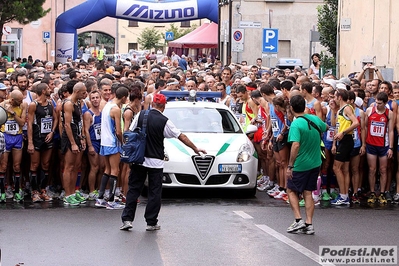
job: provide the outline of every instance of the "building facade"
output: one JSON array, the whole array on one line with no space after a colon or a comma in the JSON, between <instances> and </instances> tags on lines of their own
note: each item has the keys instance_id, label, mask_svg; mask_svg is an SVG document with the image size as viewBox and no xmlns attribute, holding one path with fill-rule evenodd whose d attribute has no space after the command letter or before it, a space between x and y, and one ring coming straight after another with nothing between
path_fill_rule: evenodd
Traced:
<instances>
[{"instance_id":1,"label":"building facade","mask_svg":"<svg viewBox=\"0 0 399 266\"><path fill-rule=\"evenodd\" d=\"M249 64L255 64L257 58L263 58L263 65L274 68L279 58L294 58L301 59L303 66L307 68L310 62L310 55L315 52L319 52L326 49L317 42L310 43L310 30L317 31L317 7L323 4L323 0L235 0L231 2L231 14L229 14L229 4L224 4L230 1L219 0L221 7L220 26L220 45L221 55L223 62L229 63L228 49L230 17L231 17L232 38L232 49L235 50L241 47L235 47L234 32L243 30L243 39L242 51L237 52L232 51L230 61L233 62L240 62L245 59ZM277 52L263 53L263 30L269 28L278 29Z\"/></svg>"},{"instance_id":2,"label":"building facade","mask_svg":"<svg viewBox=\"0 0 399 266\"><path fill-rule=\"evenodd\" d=\"M394 70L399 67L399 39L397 36L397 27L399 24L399 18L395 13L399 8L399 1L395 0L364 0L360 1L354 0L341 0L338 13L340 27L338 49L338 67L340 76L346 76L350 73L356 72L360 72L365 62L371 61L380 69L385 79L390 81L395 80L399 80L399 72Z\"/></svg>"}]
</instances>

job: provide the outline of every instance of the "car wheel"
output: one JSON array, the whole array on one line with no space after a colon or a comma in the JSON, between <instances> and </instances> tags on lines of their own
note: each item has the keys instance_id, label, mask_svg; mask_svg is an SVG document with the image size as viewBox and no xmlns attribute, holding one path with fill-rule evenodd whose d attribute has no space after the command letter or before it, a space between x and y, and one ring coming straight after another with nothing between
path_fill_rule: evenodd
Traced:
<instances>
[{"instance_id":1,"label":"car wheel","mask_svg":"<svg viewBox=\"0 0 399 266\"><path fill-rule=\"evenodd\" d=\"M256 185L254 188L250 189L243 190L242 193L243 197L250 198L255 197L256 191L257 191L256 189Z\"/></svg>"}]
</instances>

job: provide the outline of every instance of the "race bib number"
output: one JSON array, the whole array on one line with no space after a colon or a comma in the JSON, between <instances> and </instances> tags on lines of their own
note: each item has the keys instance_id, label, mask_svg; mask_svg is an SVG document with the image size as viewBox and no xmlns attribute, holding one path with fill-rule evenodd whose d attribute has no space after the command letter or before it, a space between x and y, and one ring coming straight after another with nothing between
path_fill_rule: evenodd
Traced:
<instances>
[{"instance_id":1,"label":"race bib number","mask_svg":"<svg viewBox=\"0 0 399 266\"><path fill-rule=\"evenodd\" d=\"M52 128L53 122L52 118L42 118L41 121L41 134L47 134L51 132Z\"/></svg>"},{"instance_id":2,"label":"race bib number","mask_svg":"<svg viewBox=\"0 0 399 266\"><path fill-rule=\"evenodd\" d=\"M335 128L334 127L330 127L327 132L326 140L329 141L331 141L332 142L334 138L335 130Z\"/></svg>"},{"instance_id":3,"label":"race bib number","mask_svg":"<svg viewBox=\"0 0 399 266\"><path fill-rule=\"evenodd\" d=\"M280 131L277 119L273 119L273 118L271 119L272 131L274 133L276 133Z\"/></svg>"},{"instance_id":4,"label":"race bib number","mask_svg":"<svg viewBox=\"0 0 399 266\"><path fill-rule=\"evenodd\" d=\"M18 134L19 130L19 126L17 122L14 120L10 120L5 123L5 133L12 135L14 135Z\"/></svg>"},{"instance_id":5,"label":"race bib number","mask_svg":"<svg viewBox=\"0 0 399 266\"><path fill-rule=\"evenodd\" d=\"M94 132L95 136L95 138L96 140L100 140L101 138L101 124L94 124L93 127Z\"/></svg>"},{"instance_id":6,"label":"race bib number","mask_svg":"<svg viewBox=\"0 0 399 266\"><path fill-rule=\"evenodd\" d=\"M372 121L370 127L370 132L371 136L378 137L384 137L384 135L385 123L383 122Z\"/></svg>"}]
</instances>

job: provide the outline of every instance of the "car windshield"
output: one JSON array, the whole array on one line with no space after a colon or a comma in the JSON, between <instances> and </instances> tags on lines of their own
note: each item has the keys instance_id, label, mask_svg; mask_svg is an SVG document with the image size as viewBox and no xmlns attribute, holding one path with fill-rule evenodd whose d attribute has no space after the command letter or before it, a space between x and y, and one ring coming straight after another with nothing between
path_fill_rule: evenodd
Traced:
<instances>
[{"instance_id":1,"label":"car windshield","mask_svg":"<svg viewBox=\"0 0 399 266\"><path fill-rule=\"evenodd\" d=\"M178 128L183 132L202 133L242 133L241 129L236 118L227 110L223 109L207 108L197 108L184 107L180 108L165 108L164 115L168 117L175 125Z\"/></svg>"}]
</instances>

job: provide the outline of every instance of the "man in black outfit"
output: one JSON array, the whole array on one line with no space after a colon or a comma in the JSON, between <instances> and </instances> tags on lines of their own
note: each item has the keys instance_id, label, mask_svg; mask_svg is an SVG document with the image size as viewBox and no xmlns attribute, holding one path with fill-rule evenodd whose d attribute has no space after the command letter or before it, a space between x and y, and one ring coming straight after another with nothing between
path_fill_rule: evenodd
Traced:
<instances>
[{"instance_id":1,"label":"man in black outfit","mask_svg":"<svg viewBox=\"0 0 399 266\"><path fill-rule=\"evenodd\" d=\"M155 94L153 98L152 107L148 114L146 130L146 141L145 160L142 165L132 164L129 179L129 188L126 199L126 205L121 217L123 224L119 230L131 230L137 206L137 200L140 195L144 185L145 180L148 174L148 184L149 188L148 197L148 201L144 216L147 223L146 231L160 230L157 219L161 206L162 179L164 162L164 138L177 138L197 154L203 153L206 154L205 150L199 149L193 144L185 134L181 133L169 119L162 114L165 108L166 102L166 97L161 94ZM135 118L129 130L133 130L137 127L142 127L145 112L141 111Z\"/></svg>"}]
</instances>

